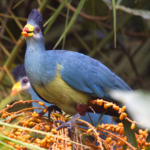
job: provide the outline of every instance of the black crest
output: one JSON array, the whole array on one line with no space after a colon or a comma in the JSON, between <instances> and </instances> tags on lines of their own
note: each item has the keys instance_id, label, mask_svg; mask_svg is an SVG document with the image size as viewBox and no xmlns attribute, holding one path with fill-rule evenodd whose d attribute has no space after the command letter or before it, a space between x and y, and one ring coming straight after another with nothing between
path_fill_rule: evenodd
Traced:
<instances>
[{"instance_id":1,"label":"black crest","mask_svg":"<svg viewBox=\"0 0 150 150\"><path fill-rule=\"evenodd\" d=\"M27 76L25 70L24 64L20 64L18 65L16 66L18 67L15 67L12 73L15 80L17 81L21 78Z\"/></svg>"},{"instance_id":2,"label":"black crest","mask_svg":"<svg viewBox=\"0 0 150 150\"><path fill-rule=\"evenodd\" d=\"M28 21L33 20L34 20L37 25L41 28L42 34L44 32L43 21L42 14L36 9L32 9L32 10L28 17Z\"/></svg>"}]
</instances>

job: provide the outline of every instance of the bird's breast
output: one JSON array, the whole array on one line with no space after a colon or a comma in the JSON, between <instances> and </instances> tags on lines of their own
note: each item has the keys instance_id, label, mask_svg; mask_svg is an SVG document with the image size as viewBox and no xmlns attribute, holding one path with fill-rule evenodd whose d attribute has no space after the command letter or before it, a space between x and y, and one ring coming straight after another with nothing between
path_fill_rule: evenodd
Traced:
<instances>
[{"instance_id":1,"label":"bird's breast","mask_svg":"<svg viewBox=\"0 0 150 150\"><path fill-rule=\"evenodd\" d=\"M75 114L76 112L76 105L79 104L87 104L90 99L91 101L91 97L85 93L77 90L68 85L61 77L60 72L59 74L60 67L61 66L59 66L56 72L56 75L54 79L53 80L46 83L43 83L43 85L35 87L34 87L37 92L45 99L51 103L56 105L61 109L67 113L71 114Z\"/></svg>"}]
</instances>

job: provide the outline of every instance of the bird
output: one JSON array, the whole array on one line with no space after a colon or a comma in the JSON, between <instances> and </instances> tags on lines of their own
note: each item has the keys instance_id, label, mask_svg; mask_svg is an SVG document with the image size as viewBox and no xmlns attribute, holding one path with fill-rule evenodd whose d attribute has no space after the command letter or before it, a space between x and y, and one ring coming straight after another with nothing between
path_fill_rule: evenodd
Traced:
<instances>
[{"instance_id":1,"label":"bird","mask_svg":"<svg viewBox=\"0 0 150 150\"><path fill-rule=\"evenodd\" d=\"M72 129L72 124L80 117L85 115L87 111L87 106L90 101L97 98L112 98L109 94L110 90L131 90L131 88L118 76L103 64L99 61L86 55L76 52L65 50L46 50L44 40L44 34L43 21L42 14L36 9L32 9L32 10L28 17L27 23L23 29L22 34L25 38L27 47L26 46L25 59L25 67L26 73L28 77L35 92L43 98L49 102L56 105L62 110L68 114L75 115L72 119L67 122L56 121L54 122L62 124L56 129L58 130L65 127Z\"/></svg>"},{"instance_id":2,"label":"bird","mask_svg":"<svg viewBox=\"0 0 150 150\"><path fill-rule=\"evenodd\" d=\"M13 69L12 74L14 78L17 82L12 88L11 93L11 95L14 95L20 92L24 91L28 93L31 97L32 100L36 100L44 103L46 107L48 107L52 105L51 103L46 102L46 101L41 99L34 91L26 74L24 64L19 64ZM79 118L87 122L91 123L93 123L94 126L96 126L98 121L101 114L87 113L86 112L85 116L82 116ZM110 124L112 120L111 117L112 116L107 115L103 115L102 120L101 118L100 124L102 123L106 124ZM34 102L32 102L32 106L35 107L40 107L38 103ZM37 113L41 113L42 112L38 109L33 110L37 112ZM116 124L115 120L114 122L113 120L113 124ZM46 114L48 113L44 114L46 116L49 114ZM90 121L92 120L92 122ZM90 119L91 117L91 120Z\"/></svg>"},{"instance_id":3,"label":"bird","mask_svg":"<svg viewBox=\"0 0 150 150\"><path fill-rule=\"evenodd\" d=\"M18 83L15 83L11 90L11 95L14 95L20 92L24 91L26 92L31 96L32 100L36 100L40 102L43 102L48 109L48 112L44 113L43 111L40 111L40 109L35 109L33 110L37 112L37 114L38 112L40 116L44 115L47 116L48 114L48 118L50 118L50 114L53 110L54 109L60 112L61 113L63 112L56 106L49 103L45 100L42 99L36 94L31 86L30 82L26 74L24 64L18 64L17 67L14 68L12 74L14 78L17 82ZM36 102L32 102L32 106L35 108L41 106Z\"/></svg>"}]
</instances>

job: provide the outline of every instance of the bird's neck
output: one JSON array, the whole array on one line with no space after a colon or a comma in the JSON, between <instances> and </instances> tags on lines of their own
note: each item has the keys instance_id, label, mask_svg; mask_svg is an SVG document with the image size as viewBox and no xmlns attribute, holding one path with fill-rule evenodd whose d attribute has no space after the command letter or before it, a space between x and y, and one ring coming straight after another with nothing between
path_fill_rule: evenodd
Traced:
<instances>
[{"instance_id":1,"label":"bird's neck","mask_svg":"<svg viewBox=\"0 0 150 150\"><path fill-rule=\"evenodd\" d=\"M44 38L39 40L37 40L31 37L27 37L26 39L27 47L27 51L36 52L40 52L45 51L45 47Z\"/></svg>"},{"instance_id":2,"label":"bird's neck","mask_svg":"<svg viewBox=\"0 0 150 150\"><path fill-rule=\"evenodd\" d=\"M29 88L25 91L30 95L32 95L34 92L32 88L32 87Z\"/></svg>"}]
</instances>

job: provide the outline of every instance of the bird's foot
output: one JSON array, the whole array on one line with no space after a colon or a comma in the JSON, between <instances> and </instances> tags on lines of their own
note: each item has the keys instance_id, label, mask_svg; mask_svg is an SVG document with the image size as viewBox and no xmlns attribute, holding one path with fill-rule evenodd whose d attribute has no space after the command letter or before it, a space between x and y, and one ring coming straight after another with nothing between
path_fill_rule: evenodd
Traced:
<instances>
[{"instance_id":1,"label":"bird's foot","mask_svg":"<svg viewBox=\"0 0 150 150\"><path fill-rule=\"evenodd\" d=\"M50 115L53 110L60 112L62 115L62 112L60 108L55 105L50 105L48 108L48 119L50 119ZM39 117L43 116L45 113L44 114L43 110L39 113Z\"/></svg>"},{"instance_id":2,"label":"bird's foot","mask_svg":"<svg viewBox=\"0 0 150 150\"><path fill-rule=\"evenodd\" d=\"M56 130L58 130L62 128L69 128L68 130L69 134L69 137L71 137L71 133L74 121L75 122L79 117L80 119L80 115L81 116L78 112L72 119L66 122L60 121L62 120L55 120L55 124L58 123L62 124L58 127L57 128Z\"/></svg>"}]
</instances>

